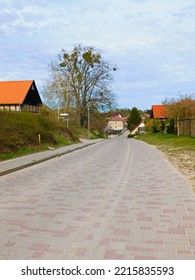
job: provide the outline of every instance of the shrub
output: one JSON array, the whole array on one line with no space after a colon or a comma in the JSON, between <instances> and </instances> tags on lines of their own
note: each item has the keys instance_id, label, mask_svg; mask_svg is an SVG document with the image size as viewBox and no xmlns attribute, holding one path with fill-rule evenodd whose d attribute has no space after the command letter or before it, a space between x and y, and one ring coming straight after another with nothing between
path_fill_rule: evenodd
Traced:
<instances>
[{"instance_id":1,"label":"shrub","mask_svg":"<svg viewBox=\"0 0 195 280\"><path fill-rule=\"evenodd\" d=\"M135 134L129 134L127 137L127 138L131 138L135 137Z\"/></svg>"},{"instance_id":2,"label":"shrub","mask_svg":"<svg viewBox=\"0 0 195 280\"><path fill-rule=\"evenodd\" d=\"M177 128L175 122L176 121L172 118L170 119L168 119L166 123L166 132L169 134L176 134L177 132Z\"/></svg>"}]
</instances>

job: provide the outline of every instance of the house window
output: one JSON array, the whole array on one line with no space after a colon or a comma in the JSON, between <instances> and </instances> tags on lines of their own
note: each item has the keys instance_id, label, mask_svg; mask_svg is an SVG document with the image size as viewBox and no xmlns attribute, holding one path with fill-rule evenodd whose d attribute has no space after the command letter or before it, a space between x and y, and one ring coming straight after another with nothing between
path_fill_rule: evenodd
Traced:
<instances>
[{"instance_id":1,"label":"house window","mask_svg":"<svg viewBox=\"0 0 195 280\"><path fill-rule=\"evenodd\" d=\"M34 86L32 85L31 89L34 90Z\"/></svg>"}]
</instances>

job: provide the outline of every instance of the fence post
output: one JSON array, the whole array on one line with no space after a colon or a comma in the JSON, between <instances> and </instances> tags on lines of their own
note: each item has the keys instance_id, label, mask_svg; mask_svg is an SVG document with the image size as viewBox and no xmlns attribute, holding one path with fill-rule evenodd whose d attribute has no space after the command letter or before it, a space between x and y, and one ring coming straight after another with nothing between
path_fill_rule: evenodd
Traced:
<instances>
[{"instance_id":1,"label":"fence post","mask_svg":"<svg viewBox=\"0 0 195 280\"><path fill-rule=\"evenodd\" d=\"M41 135L39 133L38 136L39 146L41 143Z\"/></svg>"}]
</instances>

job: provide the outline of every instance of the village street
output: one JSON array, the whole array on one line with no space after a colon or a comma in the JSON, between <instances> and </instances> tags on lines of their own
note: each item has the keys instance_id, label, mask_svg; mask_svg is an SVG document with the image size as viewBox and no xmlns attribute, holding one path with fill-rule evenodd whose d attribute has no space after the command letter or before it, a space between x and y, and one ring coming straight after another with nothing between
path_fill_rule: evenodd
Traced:
<instances>
[{"instance_id":1,"label":"village street","mask_svg":"<svg viewBox=\"0 0 195 280\"><path fill-rule=\"evenodd\" d=\"M157 149L134 139L128 139L125 135L117 138L99 142L93 145L24 169L0 177L0 259L136 259L195 259L195 198L190 188L183 178Z\"/></svg>"}]
</instances>

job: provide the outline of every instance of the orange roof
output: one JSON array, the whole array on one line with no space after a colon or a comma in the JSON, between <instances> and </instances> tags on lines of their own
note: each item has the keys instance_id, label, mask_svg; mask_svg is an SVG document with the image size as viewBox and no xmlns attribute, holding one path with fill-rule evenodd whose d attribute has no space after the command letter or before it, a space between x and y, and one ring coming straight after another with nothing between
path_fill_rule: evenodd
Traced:
<instances>
[{"instance_id":1,"label":"orange roof","mask_svg":"<svg viewBox=\"0 0 195 280\"><path fill-rule=\"evenodd\" d=\"M28 80L26 81L8 81L0 82L0 104L22 104L33 82L33 80Z\"/></svg>"},{"instance_id":2,"label":"orange roof","mask_svg":"<svg viewBox=\"0 0 195 280\"><path fill-rule=\"evenodd\" d=\"M151 117L153 118L162 119L167 118L166 113L165 105L152 105Z\"/></svg>"}]
</instances>

